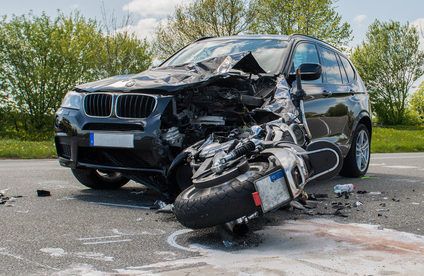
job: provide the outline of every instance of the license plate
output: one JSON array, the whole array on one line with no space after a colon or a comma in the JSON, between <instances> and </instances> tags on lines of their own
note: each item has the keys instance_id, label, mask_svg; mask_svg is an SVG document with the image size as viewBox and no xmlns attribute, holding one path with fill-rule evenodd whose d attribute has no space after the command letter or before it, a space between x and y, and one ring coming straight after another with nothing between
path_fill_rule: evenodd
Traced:
<instances>
[{"instance_id":1,"label":"license plate","mask_svg":"<svg viewBox=\"0 0 424 276\"><path fill-rule=\"evenodd\" d=\"M291 200L291 196L284 177L284 170L278 170L270 174L257 180L255 184L256 191L258 192L261 199L261 207L264 213L268 212L278 207Z\"/></svg>"},{"instance_id":2,"label":"license plate","mask_svg":"<svg viewBox=\"0 0 424 276\"><path fill-rule=\"evenodd\" d=\"M97 147L106 147L127 148L134 148L134 135L132 134L120 134L98 133L90 133L90 146Z\"/></svg>"}]
</instances>

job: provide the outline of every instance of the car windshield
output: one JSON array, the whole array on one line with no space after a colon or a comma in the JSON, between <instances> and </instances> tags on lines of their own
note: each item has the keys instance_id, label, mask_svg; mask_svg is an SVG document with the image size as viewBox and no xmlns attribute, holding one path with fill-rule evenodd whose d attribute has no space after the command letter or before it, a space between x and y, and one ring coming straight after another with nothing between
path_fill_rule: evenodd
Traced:
<instances>
[{"instance_id":1,"label":"car windshield","mask_svg":"<svg viewBox=\"0 0 424 276\"><path fill-rule=\"evenodd\" d=\"M287 41L279 39L208 39L191 44L177 53L162 65L163 67L176 66L192 63L197 63L204 60L216 57L223 56L245 52L251 52L262 68L269 74L278 74L280 65L283 57L284 52L288 45Z\"/></svg>"}]
</instances>

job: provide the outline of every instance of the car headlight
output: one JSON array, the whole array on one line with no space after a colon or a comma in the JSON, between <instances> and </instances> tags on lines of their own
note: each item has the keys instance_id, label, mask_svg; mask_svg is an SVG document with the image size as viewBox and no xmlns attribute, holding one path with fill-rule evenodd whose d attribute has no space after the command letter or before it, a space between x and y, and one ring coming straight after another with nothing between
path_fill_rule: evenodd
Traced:
<instances>
[{"instance_id":1,"label":"car headlight","mask_svg":"<svg viewBox=\"0 0 424 276\"><path fill-rule=\"evenodd\" d=\"M65 96L61 104L61 107L64 108L76 109L80 109L82 101L83 95L80 93L73 91L69 91Z\"/></svg>"}]
</instances>

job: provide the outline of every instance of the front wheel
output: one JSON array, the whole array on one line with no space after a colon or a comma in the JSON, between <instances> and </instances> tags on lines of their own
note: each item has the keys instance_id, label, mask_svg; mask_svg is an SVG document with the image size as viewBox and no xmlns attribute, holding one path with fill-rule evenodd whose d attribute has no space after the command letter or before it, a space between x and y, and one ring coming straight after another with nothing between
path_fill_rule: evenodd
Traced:
<instances>
[{"instance_id":1,"label":"front wheel","mask_svg":"<svg viewBox=\"0 0 424 276\"><path fill-rule=\"evenodd\" d=\"M370 145L371 143L370 134L368 129L365 125L361 124L356 128L355 132L350 150L344 161L344 164L342 169L340 175L347 177L352 177L357 178L365 175L368 169L370 161Z\"/></svg>"},{"instance_id":2,"label":"front wheel","mask_svg":"<svg viewBox=\"0 0 424 276\"><path fill-rule=\"evenodd\" d=\"M252 195L255 190L253 183L267 172L269 165L267 162L253 162L249 164L249 171L231 180L215 186L203 188L198 188L193 185L182 192L176 199L174 205L174 212L178 221L185 226L189 228L196 229L205 228L223 224L230 222L242 217L250 215L256 212L257 208L254 203Z\"/></svg>"},{"instance_id":3,"label":"front wheel","mask_svg":"<svg viewBox=\"0 0 424 276\"><path fill-rule=\"evenodd\" d=\"M103 172L98 170L92 169L72 169L73 174L80 183L92 189L109 190L119 189L120 188L129 182L129 179L125 177L120 173L116 172Z\"/></svg>"}]
</instances>

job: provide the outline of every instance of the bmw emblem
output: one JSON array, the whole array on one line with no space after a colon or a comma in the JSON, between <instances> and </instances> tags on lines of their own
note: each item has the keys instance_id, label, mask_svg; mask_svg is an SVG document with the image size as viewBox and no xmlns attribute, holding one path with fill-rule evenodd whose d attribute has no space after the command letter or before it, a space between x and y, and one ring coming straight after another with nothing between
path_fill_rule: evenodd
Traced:
<instances>
[{"instance_id":1,"label":"bmw emblem","mask_svg":"<svg viewBox=\"0 0 424 276\"><path fill-rule=\"evenodd\" d=\"M130 80L124 85L127 87L132 87L137 83L133 80Z\"/></svg>"}]
</instances>

